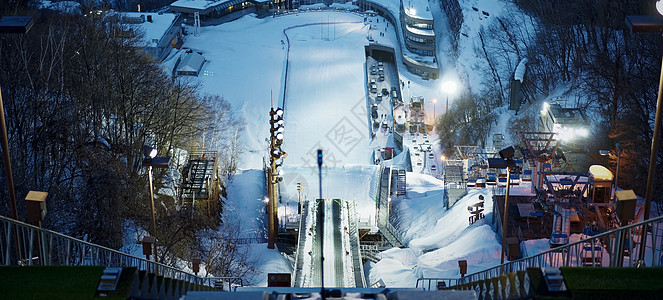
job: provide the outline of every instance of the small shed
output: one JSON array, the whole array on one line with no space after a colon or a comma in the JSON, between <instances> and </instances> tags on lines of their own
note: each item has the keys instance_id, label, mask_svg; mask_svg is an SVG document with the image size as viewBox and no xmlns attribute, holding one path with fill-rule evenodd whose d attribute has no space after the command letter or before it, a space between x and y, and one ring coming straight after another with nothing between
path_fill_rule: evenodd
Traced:
<instances>
[{"instance_id":1,"label":"small shed","mask_svg":"<svg viewBox=\"0 0 663 300\"><path fill-rule=\"evenodd\" d=\"M608 203L611 198L613 176L611 171L605 167L600 165L592 165L589 169L590 182L592 183L591 192L591 197L594 203Z\"/></svg>"},{"instance_id":2,"label":"small shed","mask_svg":"<svg viewBox=\"0 0 663 300\"><path fill-rule=\"evenodd\" d=\"M202 68L202 67L205 62L205 58L200 54L196 52L188 52L183 55L178 64L176 70L176 75L181 75L198 76Z\"/></svg>"}]
</instances>

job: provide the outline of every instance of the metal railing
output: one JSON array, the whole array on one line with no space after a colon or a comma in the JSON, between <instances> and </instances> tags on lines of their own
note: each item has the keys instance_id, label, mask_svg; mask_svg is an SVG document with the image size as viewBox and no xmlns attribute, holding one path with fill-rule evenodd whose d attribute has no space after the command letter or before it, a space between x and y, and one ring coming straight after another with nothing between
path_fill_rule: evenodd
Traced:
<instances>
[{"instance_id":1,"label":"metal railing","mask_svg":"<svg viewBox=\"0 0 663 300\"><path fill-rule=\"evenodd\" d=\"M496 277L504 274L522 271L532 267L536 268L549 267L555 268L564 267L601 266L620 267L648 267L659 266L663 265L663 215L639 223L626 226L589 237L579 241L545 251L536 255L513 261L479 272L467 275L458 279L458 284L469 283ZM643 228L646 228L645 235L647 239L644 257L641 261L638 255L642 244Z\"/></svg>"},{"instance_id":2,"label":"metal railing","mask_svg":"<svg viewBox=\"0 0 663 300\"><path fill-rule=\"evenodd\" d=\"M434 284L433 286L434 290L437 290L440 282L443 282L443 285L439 287L446 287L453 286L458 284L458 278L418 278L416 284L416 288L422 288L427 291L431 291L431 285Z\"/></svg>"},{"instance_id":3,"label":"metal railing","mask_svg":"<svg viewBox=\"0 0 663 300\"><path fill-rule=\"evenodd\" d=\"M218 281L228 282L230 287L243 286L242 277L201 277L164 264L151 261L112 249L81 240L56 232L31 225L2 216L0 216L0 265L18 265L31 266L35 265L48 266L95 266L118 267L133 267L165 277L205 286L218 287Z\"/></svg>"}]
</instances>

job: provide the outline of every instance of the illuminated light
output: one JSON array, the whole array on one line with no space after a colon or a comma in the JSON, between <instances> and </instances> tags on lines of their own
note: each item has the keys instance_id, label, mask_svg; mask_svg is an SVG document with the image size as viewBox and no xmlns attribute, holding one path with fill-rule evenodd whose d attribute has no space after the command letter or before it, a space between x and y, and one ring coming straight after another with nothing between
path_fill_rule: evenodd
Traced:
<instances>
[{"instance_id":1,"label":"illuminated light","mask_svg":"<svg viewBox=\"0 0 663 300\"><path fill-rule=\"evenodd\" d=\"M451 80L446 80L448 81L443 82L441 87L443 92L449 94L450 94L454 93L457 89L457 85L455 81Z\"/></svg>"},{"instance_id":2,"label":"illuminated light","mask_svg":"<svg viewBox=\"0 0 663 300\"><path fill-rule=\"evenodd\" d=\"M278 116L282 116L284 112L282 108L278 108L276 111L276 115Z\"/></svg>"},{"instance_id":3,"label":"illuminated light","mask_svg":"<svg viewBox=\"0 0 663 300\"><path fill-rule=\"evenodd\" d=\"M279 132L276 136L277 139L279 140L283 140L284 136L282 132Z\"/></svg>"},{"instance_id":4,"label":"illuminated light","mask_svg":"<svg viewBox=\"0 0 663 300\"><path fill-rule=\"evenodd\" d=\"M442 161L445 161L446 160L446 156L444 155L442 155L441 158Z\"/></svg>"},{"instance_id":5,"label":"illuminated light","mask_svg":"<svg viewBox=\"0 0 663 300\"><path fill-rule=\"evenodd\" d=\"M281 126L285 125L284 124L284 120L282 118L280 119L276 122L276 123Z\"/></svg>"},{"instance_id":6,"label":"illuminated light","mask_svg":"<svg viewBox=\"0 0 663 300\"><path fill-rule=\"evenodd\" d=\"M284 131L284 127L282 126L278 126L280 127L277 127L276 131L280 133L283 133Z\"/></svg>"},{"instance_id":7,"label":"illuminated light","mask_svg":"<svg viewBox=\"0 0 663 300\"><path fill-rule=\"evenodd\" d=\"M575 136L575 132L573 129L569 129L564 127L561 127L557 134L560 140L564 141L568 141L572 140Z\"/></svg>"},{"instance_id":8,"label":"illuminated light","mask_svg":"<svg viewBox=\"0 0 663 300\"><path fill-rule=\"evenodd\" d=\"M656 3L656 8L659 14L663 15L663 0L658 0Z\"/></svg>"},{"instance_id":9,"label":"illuminated light","mask_svg":"<svg viewBox=\"0 0 663 300\"><path fill-rule=\"evenodd\" d=\"M575 130L575 134L578 136L583 137L588 137L589 135L589 130L586 128L578 128Z\"/></svg>"},{"instance_id":10,"label":"illuminated light","mask_svg":"<svg viewBox=\"0 0 663 300\"><path fill-rule=\"evenodd\" d=\"M550 106L548 102L544 102L543 105L543 107L541 111L541 114L546 114Z\"/></svg>"}]
</instances>

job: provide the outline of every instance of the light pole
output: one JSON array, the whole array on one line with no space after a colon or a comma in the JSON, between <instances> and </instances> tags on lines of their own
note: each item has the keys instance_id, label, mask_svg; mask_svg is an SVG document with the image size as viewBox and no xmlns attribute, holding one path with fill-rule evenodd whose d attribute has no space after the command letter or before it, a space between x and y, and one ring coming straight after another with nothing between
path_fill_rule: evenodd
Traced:
<instances>
[{"instance_id":1,"label":"light pole","mask_svg":"<svg viewBox=\"0 0 663 300\"><path fill-rule=\"evenodd\" d=\"M617 160L616 167L614 182L611 192L611 199L614 199L614 197L616 189L618 183L619 173L621 154L622 150L620 147L619 143L616 144L617 151L616 153L612 151L606 150L599 150L600 155L605 156L609 156L610 154L615 155L617 156Z\"/></svg>"},{"instance_id":2,"label":"light pole","mask_svg":"<svg viewBox=\"0 0 663 300\"><path fill-rule=\"evenodd\" d=\"M515 153L514 147L509 147L498 152L501 158L489 158L488 160L489 168L502 169L507 169L507 182L505 194L504 203L502 230L502 239L501 260L501 264L504 264L504 260L506 244L506 236L508 216L508 200L510 189L510 176L511 170L515 165L515 161L513 160Z\"/></svg>"},{"instance_id":3,"label":"light pole","mask_svg":"<svg viewBox=\"0 0 663 300\"><path fill-rule=\"evenodd\" d=\"M0 89L0 132L3 155L3 162L5 167L11 211L14 220L18 220L15 195L11 165L10 153L9 149L7 132L4 109L2 98L1 87ZM30 30L34 23L33 18L28 16L4 16L0 18L0 34L25 34Z\"/></svg>"},{"instance_id":4,"label":"light pole","mask_svg":"<svg viewBox=\"0 0 663 300\"><path fill-rule=\"evenodd\" d=\"M277 186L278 182L282 181L282 177L278 177L278 168L279 166L276 161L287 156L287 153L281 150L281 146L283 142L284 134L284 121L283 116L284 112L282 108L271 108L270 113L270 151L269 155L270 159L270 166L268 170L268 183L267 187L269 200L268 207L268 248L273 250L277 234L278 219L277 196Z\"/></svg>"},{"instance_id":5,"label":"light pole","mask_svg":"<svg viewBox=\"0 0 663 300\"><path fill-rule=\"evenodd\" d=\"M0 88L0 133L3 155L3 163L5 167L10 205L13 219L18 221L15 193L11 165L10 153L9 149L3 101L1 87ZM0 34L25 34L30 30L34 23L34 18L27 16L4 16L0 18ZM22 259L18 241L18 229L14 228L16 239L14 240L16 252L16 259L20 261Z\"/></svg>"},{"instance_id":6,"label":"light pole","mask_svg":"<svg viewBox=\"0 0 663 300\"><path fill-rule=\"evenodd\" d=\"M455 93L457 89L457 85L455 81L451 80L446 80L448 81L443 82L441 88L442 88L442 92L446 93L446 101L445 116L448 112L449 96L449 94Z\"/></svg>"},{"instance_id":7,"label":"light pole","mask_svg":"<svg viewBox=\"0 0 663 300\"><path fill-rule=\"evenodd\" d=\"M657 97L657 101L654 128L650 153L648 175L645 199L645 204L643 220L648 220L649 218L653 194L654 176L656 164L656 160L659 147L659 137L663 100L663 60L662 60ZM627 16L626 19L627 26L635 33L640 32L663 32L663 20L658 16ZM643 238L640 248L639 259L644 260L647 239ZM656 7L659 14L663 15L663 1L659 0L656 3ZM646 226L643 226L643 236L646 237L647 231Z\"/></svg>"},{"instance_id":8,"label":"light pole","mask_svg":"<svg viewBox=\"0 0 663 300\"><path fill-rule=\"evenodd\" d=\"M143 152L144 158L142 164L143 166L147 167L150 199L151 206L152 228L152 235L155 239L153 244L154 252L154 261L158 263L157 250L157 245L156 240L157 236L155 216L154 201L153 185L152 168L168 168L170 157L156 157L157 153L157 149L150 146L143 146Z\"/></svg>"},{"instance_id":9,"label":"light pole","mask_svg":"<svg viewBox=\"0 0 663 300\"><path fill-rule=\"evenodd\" d=\"M436 118L436 106L437 100L435 98L433 99L432 100L434 113L434 117L433 124L435 124Z\"/></svg>"}]
</instances>

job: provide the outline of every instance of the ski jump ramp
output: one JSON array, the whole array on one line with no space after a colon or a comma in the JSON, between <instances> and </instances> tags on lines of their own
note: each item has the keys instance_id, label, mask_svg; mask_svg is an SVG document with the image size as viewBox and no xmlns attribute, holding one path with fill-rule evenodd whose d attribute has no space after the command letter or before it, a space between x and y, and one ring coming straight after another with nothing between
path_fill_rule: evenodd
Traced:
<instances>
[{"instance_id":1,"label":"ski jump ramp","mask_svg":"<svg viewBox=\"0 0 663 300\"><path fill-rule=\"evenodd\" d=\"M294 287L318 287L322 286L329 287L366 287L359 244L359 240L354 207L354 202L350 202L339 199L315 199L302 204L302 217L300 223L300 234L296 258Z\"/></svg>"}]
</instances>

